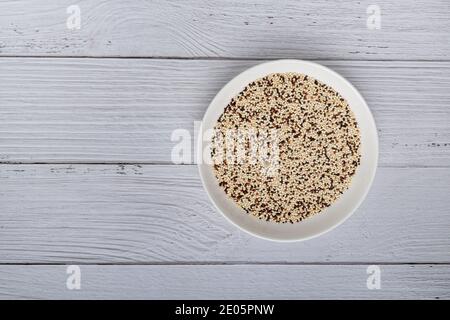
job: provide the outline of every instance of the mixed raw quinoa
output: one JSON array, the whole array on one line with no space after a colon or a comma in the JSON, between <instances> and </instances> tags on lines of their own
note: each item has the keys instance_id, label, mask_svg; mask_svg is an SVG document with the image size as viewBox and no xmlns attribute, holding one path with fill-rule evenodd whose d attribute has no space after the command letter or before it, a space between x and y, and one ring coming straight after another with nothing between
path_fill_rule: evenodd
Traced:
<instances>
[{"instance_id":1,"label":"mixed raw quinoa","mask_svg":"<svg viewBox=\"0 0 450 320\"><path fill-rule=\"evenodd\" d=\"M227 195L249 214L264 220L282 223L300 221L323 210L337 200L348 187L361 159L360 133L356 119L347 102L337 91L321 82L304 74L292 73L276 73L257 80L249 84L235 97L231 100L218 120L212 142L211 156L214 162L214 173Z\"/></svg>"}]
</instances>

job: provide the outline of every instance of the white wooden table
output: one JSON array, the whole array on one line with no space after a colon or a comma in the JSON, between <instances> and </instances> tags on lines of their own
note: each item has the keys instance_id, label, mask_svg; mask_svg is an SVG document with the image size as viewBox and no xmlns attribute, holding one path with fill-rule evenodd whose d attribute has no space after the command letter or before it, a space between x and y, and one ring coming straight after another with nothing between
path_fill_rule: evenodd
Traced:
<instances>
[{"instance_id":1,"label":"white wooden table","mask_svg":"<svg viewBox=\"0 0 450 320\"><path fill-rule=\"evenodd\" d=\"M450 2L444 0L408 1L244 1L38 0L0 1L0 298L293 298L407 298L450 299ZM174 144L169 137L175 128L193 131L194 121L200 120L214 94L232 77L252 65L277 58L294 58L318 61L347 77L362 92L375 116L380 138L380 160L376 180L368 198L350 219L334 231L308 242L284 244L255 239L232 226L213 209L203 190L194 164L173 165L170 156ZM79 265L81 272L81 290L67 289L67 265ZM381 289L369 290L366 285L369 265L377 265L381 271ZM381 30L367 27L368 5L377 5L381 13ZM77 5L81 12L80 29L68 29L67 19L74 13L72 5Z\"/></svg>"}]
</instances>

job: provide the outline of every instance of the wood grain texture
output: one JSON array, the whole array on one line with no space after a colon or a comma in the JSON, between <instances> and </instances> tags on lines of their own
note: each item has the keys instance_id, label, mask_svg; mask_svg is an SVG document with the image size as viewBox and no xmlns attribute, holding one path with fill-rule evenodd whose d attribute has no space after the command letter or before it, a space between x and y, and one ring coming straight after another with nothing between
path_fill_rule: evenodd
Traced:
<instances>
[{"instance_id":1,"label":"wood grain texture","mask_svg":"<svg viewBox=\"0 0 450 320\"><path fill-rule=\"evenodd\" d=\"M418 59L425 60L450 58L450 43L449 39L450 23L448 16L450 8L449 2L444 0L420 1L409 0L402 1L376 0L381 12L381 30L371 30L367 29L367 8L373 1L283 1L275 3L271 0L243 1L210 1L200 0L178 1L157 0L149 1L140 0L86 1L19 0L0 2L0 54L12 56L83 56L210 57L251 58L354 59L366 60L375 59ZM66 27L67 7L78 4L81 10L81 29L71 31Z\"/></svg>"},{"instance_id":2,"label":"wood grain texture","mask_svg":"<svg viewBox=\"0 0 450 320\"><path fill-rule=\"evenodd\" d=\"M171 163L171 150L177 143L170 140L174 129L188 129L193 135L194 121L200 120L211 100L224 84L237 74L258 62L254 61L222 61L115 59L36 59L2 58L0 62L0 162L91 163ZM450 159L450 62L393 62L319 61L341 73L356 85L366 99L374 115L379 130L381 166L449 166Z\"/></svg>"},{"instance_id":3,"label":"wood grain texture","mask_svg":"<svg viewBox=\"0 0 450 320\"><path fill-rule=\"evenodd\" d=\"M218 263L222 262L249 263L356 263L360 262L417 263L450 263L450 214L449 210L450 170L441 168L380 168L373 187L367 199L352 217L337 229L318 238L301 243L275 243L258 239L239 231L214 210L201 185L195 166L151 165L140 166L124 165L9 165L0 165L0 263Z\"/></svg>"},{"instance_id":4,"label":"wood grain texture","mask_svg":"<svg viewBox=\"0 0 450 320\"><path fill-rule=\"evenodd\" d=\"M137 266L81 265L81 290L67 290L66 285L66 266L0 266L0 299L450 299L450 265L379 265L381 272L381 288L377 290L368 290L366 285L367 275L367 265L266 265L262 266L236 265L196 266L191 265L175 266L161 266L157 265Z\"/></svg>"}]
</instances>

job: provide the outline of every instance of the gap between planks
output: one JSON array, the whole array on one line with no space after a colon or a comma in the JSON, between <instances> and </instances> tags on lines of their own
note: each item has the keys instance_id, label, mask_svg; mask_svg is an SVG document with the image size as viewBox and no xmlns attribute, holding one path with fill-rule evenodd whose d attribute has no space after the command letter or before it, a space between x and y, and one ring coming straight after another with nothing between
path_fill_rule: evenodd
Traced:
<instances>
[{"instance_id":1,"label":"gap between planks","mask_svg":"<svg viewBox=\"0 0 450 320\"><path fill-rule=\"evenodd\" d=\"M74 162L72 161L62 162L15 162L11 161L11 162L6 161L4 162L0 161L0 165L51 165L49 166L58 165L81 165L98 166L107 165L130 166L196 166L196 163L181 163L177 164L168 162L107 162ZM450 163L448 166L440 165L412 165L380 164L376 167L381 168L414 169L443 169L450 168Z\"/></svg>"},{"instance_id":2,"label":"gap between planks","mask_svg":"<svg viewBox=\"0 0 450 320\"><path fill-rule=\"evenodd\" d=\"M287 60L303 60L317 62L323 61L342 62L419 62L430 62L443 63L450 62L450 59L363 59L353 58L349 59L343 58L324 58L304 59L286 56L285 58L273 58L251 57L212 57L202 56L194 57L172 56L119 56L121 55L99 56L94 55L90 56L62 55L57 56L45 55L1 55L0 59L6 59L10 58L19 59L106 59L151 60L187 60L210 61L259 61L264 62L264 61Z\"/></svg>"},{"instance_id":3,"label":"gap between planks","mask_svg":"<svg viewBox=\"0 0 450 320\"><path fill-rule=\"evenodd\" d=\"M154 161L150 162L100 162L83 162L79 161L75 162L71 161L49 162L30 162L0 161L0 165L93 165L98 166L105 165L144 166L197 166L196 162L191 164L186 163L174 164L176 163L165 162L161 161L161 162ZM443 169L450 168L450 164L446 166L447 165L410 165L382 164L378 164L377 168L388 168L409 169L407 168L416 169Z\"/></svg>"},{"instance_id":4,"label":"gap between planks","mask_svg":"<svg viewBox=\"0 0 450 320\"><path fill-rule=\"evenodd\" d=\"M443 266L450 266L450 262L380 262L376 261L370 262L338 262L283 262L279 261L269 262L253 262L251 261L247 262L243 261L239 262L228 261L214 262L216 261L184 262L121 262L109 263L111 262L101 263L79 262L75 261L71 262L58 263L0 263L0 266L64 266L68 265L91 266L362 266L376 265L383 266L426 266L430 265Z\"/></svg>"}]
</instances>

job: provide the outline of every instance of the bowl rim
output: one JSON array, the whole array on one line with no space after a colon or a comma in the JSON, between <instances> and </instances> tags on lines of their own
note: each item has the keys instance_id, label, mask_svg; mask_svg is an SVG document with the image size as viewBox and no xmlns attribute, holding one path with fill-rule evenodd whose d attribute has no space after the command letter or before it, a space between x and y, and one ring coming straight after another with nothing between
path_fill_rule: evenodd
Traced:
<instances>
[{"instance_id":1,"label":"bowl rim","mask_svg":"<svg viewBox=\"0 0 450 320\"><path fill-rule=\"evenodd\" d=\"M206 179L202 167L205 166L212 167L201 162L197 162L198 170L203 187L216 210L230 223L239 229L251 235L261 239L284 243L289 242L297 242L309 240L320 236L336 228L347 220L360 206L367 196L372 186L378 166L379 152L379 140L377 127L372 113L367 103L360 93L352 83L335 71L329 68L317 63L309 61L296 59L280 59L265 62L258 64L246 69L235 76L224 85L218 92L211 101L203 116L199 130L196 148L196 152L194 156L196 160L203 156L203 131L205 120L223 94L230 90L231 86L246 74L250 74L255 70L285 64L296 64L315 68L329 74L338 79L349 88L355 96L361 103L361 107L364 108L368 115L367 119L370 123L373 129L374 139L374 160L370 176L367 179L365 190L353 206L340 220L321 231L308 236L302 236L287 239L268 236L256 233L246 228L232 220L217 204L206 182ZM260 77L248 80L245 85L259 78ZM278 73L268 71L267 75L273 73ZM330 82L325 84L332 85Z\"/></svg>"}]
</instances>

